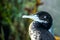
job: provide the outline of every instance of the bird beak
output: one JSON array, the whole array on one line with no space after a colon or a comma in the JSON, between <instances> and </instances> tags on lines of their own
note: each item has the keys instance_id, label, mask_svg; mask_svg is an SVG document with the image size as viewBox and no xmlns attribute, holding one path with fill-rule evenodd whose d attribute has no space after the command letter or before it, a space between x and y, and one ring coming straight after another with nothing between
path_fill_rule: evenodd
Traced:
<instances>
[{"instance_id":1,"label":"bird beak","mask_svg":"<svg viewBox=\"0 0 60 40\"><path fill-rule=\"evenodd\" d=\"M33 20L37 18L36 17L35 15L23 15L22 18L28 18Z\"/></svg>"},{"instance_id":2,"label":"bird beak","mask_svg":"<svg viewBox=\"0 0 60 40\"><path fill-rule=\"evenodd\" d=\"M35 21L37 21L41 23L43 23L41 22L47 23L47 21L41 20L39 19L37 15L23 15L22 18L27 18L31 19Z\"/></svg>"}]
</instances>

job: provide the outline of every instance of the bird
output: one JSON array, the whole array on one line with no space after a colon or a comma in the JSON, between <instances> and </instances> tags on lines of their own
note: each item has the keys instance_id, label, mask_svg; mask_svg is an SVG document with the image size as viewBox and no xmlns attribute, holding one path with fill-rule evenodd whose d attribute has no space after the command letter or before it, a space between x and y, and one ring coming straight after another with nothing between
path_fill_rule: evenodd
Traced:
<instances>
[{"instance_id":1,"label":"bird","mask_svg":"<svg viewBox=\"0 0 60 40\"><path fill-rule=\"evenodd\" d=\"M29 35L31 39L32 40L55 40L55 37L48 31L51 27L53 23L53 18L52 17L48 12L44 11L39 11L41 12L37 12L37 13L33 15L34 14L30 15L23 15L22 18L29 18L33 20L30 24L29 27Z\"/></svg>"}]
</instances>

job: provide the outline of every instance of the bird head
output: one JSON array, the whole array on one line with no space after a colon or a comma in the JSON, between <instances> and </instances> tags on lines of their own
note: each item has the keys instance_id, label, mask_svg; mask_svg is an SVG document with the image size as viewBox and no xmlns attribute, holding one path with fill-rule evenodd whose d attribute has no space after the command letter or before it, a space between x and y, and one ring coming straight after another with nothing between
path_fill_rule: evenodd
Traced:
<instances>
[{"instance_id":1,"label":"bird head","mask_svg":"<svg viewBox=\"0 0 60 40\"><path fill-rule=\"evenodd\" d=\"M34 21L36 21L42 24L44 28L48 29L47 30L51 27L53 19L52 18L52 17L48 12L44 11L39 11L41 12L38 12L34 15L23 15L22 18L29 18L33 20Z\"/></svg>"}]
</instances>

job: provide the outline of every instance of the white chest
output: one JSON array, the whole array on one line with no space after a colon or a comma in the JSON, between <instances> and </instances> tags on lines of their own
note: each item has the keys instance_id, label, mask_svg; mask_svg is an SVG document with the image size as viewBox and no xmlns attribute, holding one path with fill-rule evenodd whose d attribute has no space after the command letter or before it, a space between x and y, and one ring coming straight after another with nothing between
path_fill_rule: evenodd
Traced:
<instances>
[{"instance_id":1,"label":"white chest","mask_svg":"<svg viewBox=\"0 0 60 40\"><path fill-rule=\"evenodd\" d=\"M29 37L30 35L31 40L40 40L40 34L41 32L33 28L32 30L32 27L35 27L31 24L34 22L32 22L29 27Z\"/></svg>"}]
</instances>

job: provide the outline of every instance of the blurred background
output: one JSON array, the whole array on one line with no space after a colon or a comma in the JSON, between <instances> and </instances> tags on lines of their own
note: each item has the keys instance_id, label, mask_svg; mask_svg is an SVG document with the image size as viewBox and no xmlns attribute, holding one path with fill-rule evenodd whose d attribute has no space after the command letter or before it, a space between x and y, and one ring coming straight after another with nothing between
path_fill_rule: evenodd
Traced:
<instances>
[{"instance_id":1,"label":"blurred background","mask_svg":"<svg viewBox=\"0 0 60 40\"><path fill-rule=\"evenodd\" d=\"M30 24L32 20L28 19L22 19L22 15L26 15L35 14L37 12L42 11L46 11L50 13L52 15L53 19L53 23L52 28L53 26L52 30L53 32L51 33L53 33L55 38L57 39L55 40L60 40L60 29L59 31L60 27L60 7L59 9L60 5L60 0L0 0L0 40L30 40L29 33L28 35L28 30L29 24Z\"/></svg>"}]
</instances>

